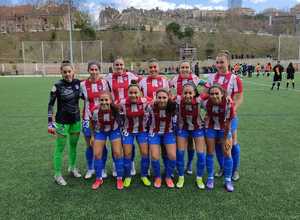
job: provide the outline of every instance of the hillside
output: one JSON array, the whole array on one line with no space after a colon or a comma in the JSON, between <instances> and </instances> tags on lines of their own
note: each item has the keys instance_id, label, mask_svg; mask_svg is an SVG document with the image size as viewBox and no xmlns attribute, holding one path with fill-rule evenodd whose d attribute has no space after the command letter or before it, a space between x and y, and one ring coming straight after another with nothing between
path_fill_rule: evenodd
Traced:
<instances>
[{"instance_id":1,"label":"hillside","mask_svg":"<svg viewBox=\"0 0 300 220\"><path fill-rule=\"evenodd\" d=\"M248 35L236 33L195 33L192 39L179 40L173 35L162 32L128 31L104 31L96 33L96 40L103 40L103 57L104 61L110 61L115 57L120 55L124 57L128 60L142 61L154 57L160 60L179 60L179 50L180 46L185 45L186 40L190 46L198 48L198 59L205 59L209 56L214 57L217 52L222 49L226 49L230 50L232 54L248 54L257 57L265 57L269 54L277 58L278 37L266 36ZM39 41L68 41L68 32L47 32L25 33L19 33L4 35L0 35L0 62L4 63L13 62L23 62L22 57L22 41L37 41L34 46L26 48L26 60L33 62L41 62L41 53L33 54L40 46ZM298 43L291 40L285 39L282 41L281 58L294 58L298 57ZM88 59L94 59L100 56L98 47L84 52L90 55L85 57L85 62ZM74 32L73 41L88 40L88 38L79 32ZM80 50L74 48L75 61L80 62ZM61 58L59 55L52 55L51 52L46 55L55 57L48 60L60 62ZM46 56L46 62L48 61Z\"/></svg>"}]
</instances>

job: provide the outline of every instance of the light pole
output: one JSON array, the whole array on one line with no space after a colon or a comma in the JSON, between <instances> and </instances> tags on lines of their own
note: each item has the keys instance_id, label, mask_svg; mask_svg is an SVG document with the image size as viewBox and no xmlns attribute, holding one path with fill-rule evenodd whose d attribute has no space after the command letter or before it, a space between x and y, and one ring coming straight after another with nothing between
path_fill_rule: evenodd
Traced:
<instances>
[{"instance_id":1,"label":"light pole","mask_svg":"<svg viewBox=\"0 0 300 220\"><path fill-rule=\"evenodd\" d=\"M72 65L73 63L73 52L72 37L72 18L71 14L72 0L69 0L68 3L68 7L69 23L69 27L70 25L69 32L69 36L70 52L70 61Z\"/></svg>"}]
</instances>

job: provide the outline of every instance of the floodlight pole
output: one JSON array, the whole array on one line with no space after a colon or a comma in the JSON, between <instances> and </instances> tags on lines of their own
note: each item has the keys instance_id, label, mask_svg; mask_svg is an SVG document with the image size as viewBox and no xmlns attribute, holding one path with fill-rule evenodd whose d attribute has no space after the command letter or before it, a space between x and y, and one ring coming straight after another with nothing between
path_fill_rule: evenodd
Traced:
<instances>
[{"instance_id":1,"label":"floodlight pole","mask_svg":"<svg viewBox=\"0 0 300 220\"><path fill-rule=\"evenodd\" d=\"M69 36L70 52L70 61L72 65L73 63L73 52L72 37L72 19L71 12L72 0L69 0L68 3L68 10L69 20L69 24L70 28L69 29Z\"/></svg>"},{"instance_id":2,"label":"floodlight pole","mask_svg":"<svg viewBox=\"0 0 300 220\"><path fill-rule=\"evenodd\" d=\"M281 44L281 33L278 38L278 55L277 59L280 60Z\"/></svg>"}]
</instances>

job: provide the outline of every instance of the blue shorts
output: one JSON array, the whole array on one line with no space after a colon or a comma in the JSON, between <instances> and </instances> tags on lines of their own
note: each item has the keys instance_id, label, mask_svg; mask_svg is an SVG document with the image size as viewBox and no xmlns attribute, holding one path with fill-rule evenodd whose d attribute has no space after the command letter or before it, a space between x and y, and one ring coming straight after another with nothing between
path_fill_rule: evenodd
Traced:
<instances>
[{"instance_id":1,"label":"blue shorts","mask_svg":"<svg viewBox=\"0 0 300 220\"><path fill-rule=\"evenodd\" d=\"M177 132L177 136L185 138L189 138L187 137L192 136L194 138L200 137L204 137L204 129L198 129L189 131L189 130L182 129L178 129Z\"/></svg>"},{"instance_id":2,"label":"blue shorts","mask_svg":"<svg viewBox=\"0 0 300 220\"><path fill-rule=\"evenodd\" d=\"M231 121L231 133L234 133L238 128L238 118L236 115Z\"/></svg>"},{"instance_id":3,"label":"blue shorts","mask_svg":"<svg viewBox=\"0 0 300 220\"><path fill-rule=\"evenodd\" d=\"M209 128L205 130L205 137L208 138L213 138L211 139L219 138L223 138L224 136L224 130L222 129L223 130L218 130L210 128ZM231 133L230 131L227 138L231 138Z\"/></svg>"},{"instance_id":4,"label":"blue shorts","mask_svg":"<svg viewBox=\"0 0 300 220\"><path fill-rule=\"evenodd\" d=\"M147 143L148 143L148 132L143 132L139 133L122 133L122 143L124 144L128 144L133 145L134 143L134 139L136 138L138 143L140 144Z\"/></svg>"},{"instance_id":5,"label":"blue shorts","mask_svg":"<svg viewBox=\"0 0 300 220\"><path fill-rule=\"evenodd\" d=\"M151 146L151 144L155 145L159 145L163 144L167 145L168 144L176 144L176 138L174 133L172 132L168 133L162 134L157 133L149 134L148 137L148 142Z\"/></svg>"},{"instance_id":6,"label":"blue shorts","mask_svg":"<svg viewBox=\"0 0 300 220\"><path fill-rule=\"evenodd\" d=\"M121 138L121 133L119 128L115 129L117 130L107 131L109 132L100 131L96 131L94 136L95 140L99 140L106 141L108 136L110 141L112 141L116 139Z\"/></svg>"}]
</instances>

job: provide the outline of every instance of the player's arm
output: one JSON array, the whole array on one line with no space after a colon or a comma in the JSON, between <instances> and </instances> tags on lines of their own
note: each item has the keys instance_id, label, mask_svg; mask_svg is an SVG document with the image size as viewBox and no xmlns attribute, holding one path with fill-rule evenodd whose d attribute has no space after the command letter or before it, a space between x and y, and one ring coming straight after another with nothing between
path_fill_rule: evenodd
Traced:
<instances>
[{"instance_id":1,"label":"player's arm","mask_svg":"<svg viewBox=\"0 0 300 220\"><path fill-rule=\"evenodd\" d=\"M50 93L48 105L48 133L55 135L56 133L55 129L55 125L53 121L54 113L53 108L54 110L54 105L57 98L57 94L56 91L57 89L55 85L54 85Z\"/></svg>"},{"instance_id":2,"label":"player's arm","mask_svg":"<svg viewBox=\"0 0 300 220\"><path fill-rule=\"evenodd\" d=\"M233 101L232 101L230 97L228 97L227 100L225 115L224 135L224 139L225 149L229 149L232 145L232 138L230 137L231 129L231 121L235 116L236 112L235 109L235 105Z\"/></svg>"},{"instance_id":3,"label":"player's arm","mask_svg":"<svg viewBox=\"0 0 300 220\"><path fill-rule=\"evenodd\" d=\"M235 110L237 111L242 103L243 103L244 98L243 93L243 85L242 81L238 76L237 81L237 91L234 95L234 100L233 100L235 104Z\"/></svg>"}]
</instances>

